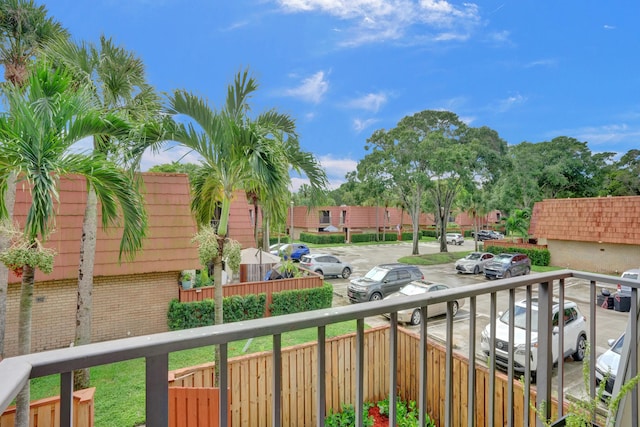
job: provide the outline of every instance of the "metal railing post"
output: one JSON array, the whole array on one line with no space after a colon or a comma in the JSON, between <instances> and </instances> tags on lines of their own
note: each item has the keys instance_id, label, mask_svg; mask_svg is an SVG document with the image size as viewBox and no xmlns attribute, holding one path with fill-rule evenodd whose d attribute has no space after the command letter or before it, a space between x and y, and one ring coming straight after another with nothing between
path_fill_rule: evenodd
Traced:
<instances>
[{"instance_id":1,"label":"metal railing post","mask_svg":"<svg viewBox=\"0 0 640 427\"><path fill-rule=\"evenodd\" d=\"M551 378L553 365L552 344L553 289L552 283L548 282L543 282L538 284L538 320L537 365L536 369L537 387L537 397L536 401L538 409L543 411L542 415L546 421L551 417ZM542 426L542 420L538 420L538 426Z\"/></svg>"},{"instance_id":2,"label":"metal railing post","mask_svg":"<svg viewBox=\"0 0 640 427\"><path fill-rule=\"evenodd\" d=\"M146 357L146 425L150 427L166 427L168 424L168 385L167 381L168 363L168 353Z\"/></svg>"}]
</instances>

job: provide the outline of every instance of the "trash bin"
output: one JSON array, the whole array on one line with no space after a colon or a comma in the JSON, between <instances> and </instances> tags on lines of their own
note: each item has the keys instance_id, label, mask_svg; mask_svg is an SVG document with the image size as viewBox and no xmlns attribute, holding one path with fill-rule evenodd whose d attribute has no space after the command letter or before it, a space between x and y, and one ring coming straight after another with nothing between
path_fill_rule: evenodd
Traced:
<instances>
[{"instance_id":1,"label":"trash bin","mask_svg":"<svg viewBox=\"0 0 640 427\"><path fill-rule=\"evenodd\" d=\"M615 311L624 312L628 312L630 311L631 301L631 297L629 296L620 295L619 293L616 293L614 299L614 309Z\"/></svg>"},{"instance_id":2,"label":"trash bin","mask_svg":"<svg viewBox=\"0 0 640 427\"><path fill-rule=\"evenodd\" d=\"M614 297L611 295L609 290L604 288L600 291L602 292L597 297L597 305L602 308L607 309L613 309L614 307Z\"/></svg>"}]
</instances>

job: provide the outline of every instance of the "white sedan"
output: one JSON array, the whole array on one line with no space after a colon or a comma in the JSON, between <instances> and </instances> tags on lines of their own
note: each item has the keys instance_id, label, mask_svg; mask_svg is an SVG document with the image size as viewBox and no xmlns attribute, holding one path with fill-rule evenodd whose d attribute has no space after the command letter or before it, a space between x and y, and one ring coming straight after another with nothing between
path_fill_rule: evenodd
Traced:
<instances>
[{"instance_id":1,"label":"white sedan","mask_svg":"<svg viewBox=\"0 0 640 427\"><path fill-rule=\"evenodd\" d=\"M417 296L432 292L441 291L449 289L448 285L427 282L420 280L414 280L400 289L400 291L391 294L384 298L386 300L409 296ZM404 323L409 323L413 325L420 324L422 315L420 308L413 308L404 310L398 312L398 321ZM429 317L433 317L446 314L447 308L447 303L432 304L428 306L427 313ZM464 300L453 301L452 313L455 317L460 307L464 306ZM389 317L389 313L384 315Z\"/></svg>"},{"instance_id":2,"label":"white sedan","mask_svg":"<svg viewBox=\"0 0 640 427\"><path fill-rule=\"evenodd\" d=\"M484 266L494 258L493 254L485 252L473 252L465 257L456 261L455 266L458 273L469 273L478 274L484 272Z\"/></svg>"}]
</instances>

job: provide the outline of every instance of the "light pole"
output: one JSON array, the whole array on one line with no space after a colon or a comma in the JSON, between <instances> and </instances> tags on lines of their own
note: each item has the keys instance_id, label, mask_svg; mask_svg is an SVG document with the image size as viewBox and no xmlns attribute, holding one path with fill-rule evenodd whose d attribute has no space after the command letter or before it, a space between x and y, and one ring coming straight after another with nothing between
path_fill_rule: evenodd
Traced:
<instances>
[{"instance_id":1,"label":"light pole","mask_svg":"<svg viewBox=\"0 0 640 427\"><path fill-rule=\"evenodd\" d=\"M294 219L293 214L294 202L295 201L291 200L290 205L290 227L291 239L291 243L293 243L294 239Z\"/></svg>"}]
</instances>

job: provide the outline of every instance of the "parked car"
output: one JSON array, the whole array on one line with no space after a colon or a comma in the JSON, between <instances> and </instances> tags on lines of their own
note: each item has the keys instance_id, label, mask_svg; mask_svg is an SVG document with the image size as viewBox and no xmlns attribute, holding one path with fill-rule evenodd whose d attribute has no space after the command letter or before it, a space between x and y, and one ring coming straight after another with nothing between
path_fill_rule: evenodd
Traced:
<instances>
[{"instance_id":1,"label":"parked car","mask_svg":"<svg viewBox=\"0 0 640 427\"><path fill-rule=\"evenodd\" d=\"M402 288L397 292L391 294L384 298L386 300L409 296L420 296L428 293L450 289L447 285L435 283L430 283L423 280L414 280ZM398 321L415 325L420 324L422 316L420 308L402 310L398 312ZM439 316L446 313L447 307L447 303L432 304L428 306L427 313L429 317ZM454 317L460 308L464 304L464 300L456 301L453 302L452 313ZM390 317L389 313L384 315Z\"/></svg>"},{"instance_id":2,"label":"parked car","mask_svg":"<svg viewBox=\"0 0 640 427\"><path fill-rule=\"evenodd\" d=\"M493 260L494 256L493 254L485 252L472 252L465 257L456 261L455 266L458 273L471 273L475 274L484 273L484 268L487 263Z\"/></svg>"},{"instance_id":3,"label":"parked car","mask_svg":"<svg viewBox=\"0 0 640 427\"><path fill-rule=\"evenodd\" d=\"M509 278L510 277L529 274L531 269L531 262L527 255L518 253L503 253L496 256L484 266L484 274L487 279Z\"/></svg>"},{"instance_id":4,"label":"parked car","mask_svg":"<svg viewBox=\"0 0 640 427\"><path fill-rule=\"evenodd\" d=\"M621 278L639 281L640 283L640 269L632 269L626 271L622 273ZM631 287L625 285L617 284L617 292L622 296L631 296L632 290L631 292Z\"/></svg>"},{"instance_id":5,"label":"parked car","mask_svg":"<svg viewBox=\"0 0 640 427\"><path fill-rule=\"evenodd\" d=\"M624 333L617 339L613 339L607 340L610 348L598 357L596 363L595 375L596 377L596 384L599 385L602 380L607 376L607 382L605 386L605 396L611 396L613 389L619 364L624 343Z\"/></svg>"},{"instance_id":6,"label":"parked car","mask_svg":"<svg viewBox=\"0 0 640 427\"><path fill-rule=\"evenodd\" d=\"M513 320L514 324L514 353L511 358L516 372L524 373L526 358L530 358L530 365L532 380L535 381L538 357L537 352L538 348L537 341L538 333L537 329L538 323L538 298L531 298L531 349L525 348L526 338L526 299L515 304ZM585 357L586 347L586 320L579 310L576 303L569 301L565 301L563 313L564 323L564 347L562 353L564 357L572 354L574 361L581 361ZM509 358L509 322L512 314L507 311L500 314L496 323L495 351L496 365L504 369L508 368ZM552 335L552 358L554 363L558 361L558 335L557 331L560 308L558 302L554 302L552 323L555 331ZM490 324L481 332L481 349L488 356L490 352Z\"/></svg>"},{"instance_id":7,"label":"parked car","mask_svg":"<svg viewBox=\"0 0 640 427\"><path fill-rule=\"evenodd\" d=\"M352 303L380 300L390 294L398 291L399 289L413 280L424 279L424 276L418 267L404 264L397 263L395 264L381 264L371 269L364 277L356 279L352 279L347 288L347 294L350 301Z\"/></svg>"},{"instance_id":8,"label":"parked car","mask_svg":"<svg viewBox=\"0 0 640 427\"><path fill-rule=\"evenodd\" d=\"M330 254L319 254L311 254L303 255L300 259L300 266L321 275L328 276L339 276L346 279L351 275L352 269L351 265Z\"/></svg>"},{"instance_id":9,"label":"parked car","mask_svg":"<svg viewBox=\"0 0 640 427\"><path fill-rule=\"evenodd\" d=\"M279 256L285 260L290 258L294 261L299 261L302 256L310 253L309 247L305 244L295 243L289 243L285 244L281 244L278 246L271 245L270 250L271 254Z\"/></svg>"},{"instance_id":10,"label":"parked car","mask_svg":"<svg viewBox=\"0 0 640 427\"><path fill-rule=\"evenodd\" d=\"M498 240L504 238L504 235L500 233L493 230L479 230L477 234L477 240L479 241L490 240ZM473 230L471 234L474 238L476 234Z\"/></svg>"},{"instance_id":11,"label":"parked car","mask_svg":"<svg viewBox=\"0 0 640 427\"><path fill-rule=\"evenodd\" d=\"M447 244L451 244L462 245L464 242L464 238L461 234L457 233L447 233L445 237L446 237L446 240Z\"/></svg>"}]
</instances>

